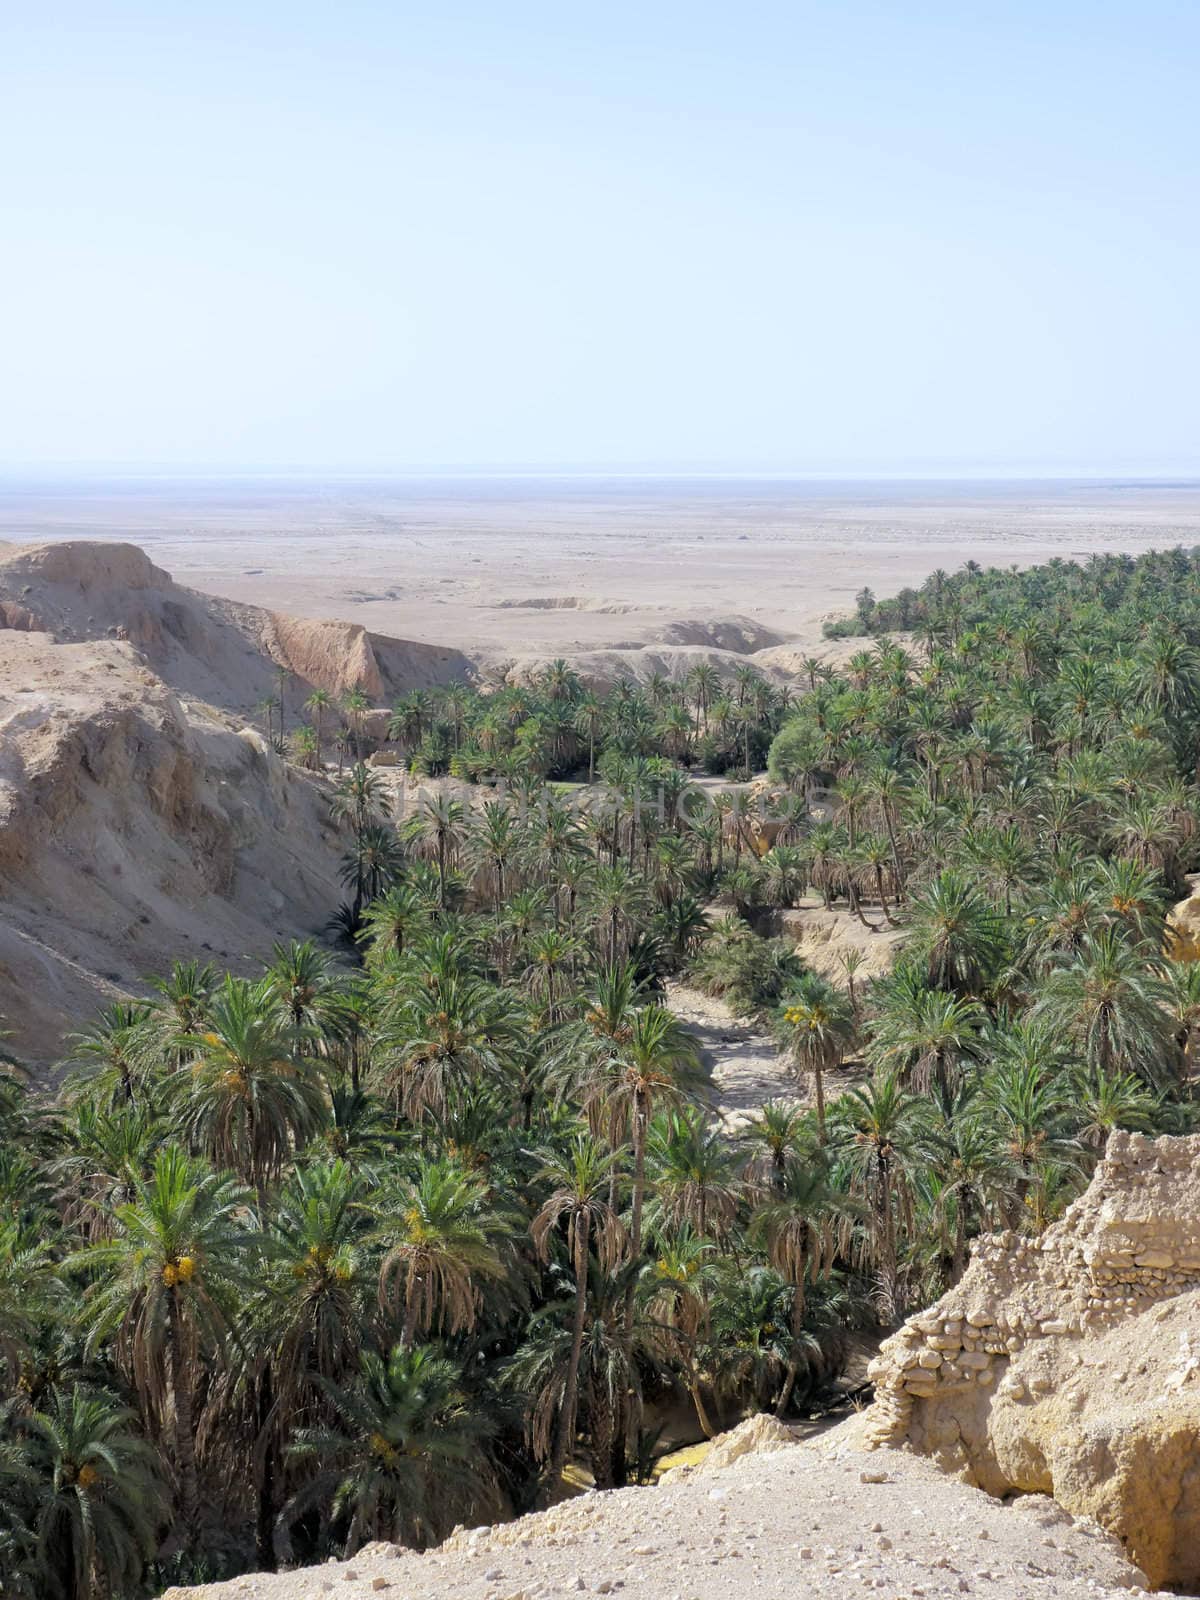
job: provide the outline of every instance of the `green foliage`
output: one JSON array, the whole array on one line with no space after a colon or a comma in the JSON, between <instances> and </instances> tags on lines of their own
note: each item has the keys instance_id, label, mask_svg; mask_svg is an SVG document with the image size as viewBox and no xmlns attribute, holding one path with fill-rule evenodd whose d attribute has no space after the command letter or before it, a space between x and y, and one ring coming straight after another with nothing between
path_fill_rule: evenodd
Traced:
<instances>
[{"instance_id":1,"label":"green foliage","mask_svg":"<svg viewBox=\"0 0 1200 1600\"><path fill-rule=\"evenodd\" d=\"M725 682L711 665L593 695L561 661L524 686L411 692L394 708L389 738L414 771L460 776L394 816L390 783L363 760L378 733L363 696L309 698L310 728L291 730L295 759L326 781L345 852L339 946L282 944L257 978L183 962L143 1000L112 1005L71 1043L60 1091L36 1094L13 1072L0 1073L0 1572L18 1600L139 1596L155 1584L346 1552L377 1536L419 1544L552 1491L575 1456L604 1488L645 1472L659 1405L684 1397L707 1434L756 1406L793 1414L841 1368L849 1327L892 1319L956 1281L977 1232L1043 1229L1080 1192L1113 1129L1194 1127L1200 964L1168 961L1165 912L1199 857L1194 755L1200 745L1198 557L1179 551L1004 573L968 568L883 601L864 591L844 631L871 641L837 669L813 656L788 690L744 667ZM781 1048L778 1090L735 1139L713 1119L698 1044L667 1003L679 973L740 1015L772 1026ZM691 777L760 768L768 747L777 812L760 831L739 789ZM818 975L778 932L788 911L837 938ZM872 955L897 941L888 977Z\"/></svg>"}]
</instances>

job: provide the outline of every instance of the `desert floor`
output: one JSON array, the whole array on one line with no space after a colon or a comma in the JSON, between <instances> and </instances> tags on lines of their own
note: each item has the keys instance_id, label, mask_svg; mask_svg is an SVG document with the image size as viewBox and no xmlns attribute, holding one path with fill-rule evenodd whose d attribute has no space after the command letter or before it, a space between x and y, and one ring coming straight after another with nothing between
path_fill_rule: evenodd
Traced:
<instances>
[{"instance_id":1,"label":"desert floor","mask_svg":"<svg viewBox=\"0 0 1200 1600\"><path fill-rule=\"evenodd\" d=\"M742 617L800 646L819 642L821 618L848 610L864 583L881 596L970 559L1001 566L1200 542L1200 484L867 482L856 483L750 480L510 480L110 482L101 484L0 483L0 539L121 538L137 542L181 584L300 616L344 618L392 635L498 657L615 648L656 637L664 624Z\"/></svg>"}]
</instances>

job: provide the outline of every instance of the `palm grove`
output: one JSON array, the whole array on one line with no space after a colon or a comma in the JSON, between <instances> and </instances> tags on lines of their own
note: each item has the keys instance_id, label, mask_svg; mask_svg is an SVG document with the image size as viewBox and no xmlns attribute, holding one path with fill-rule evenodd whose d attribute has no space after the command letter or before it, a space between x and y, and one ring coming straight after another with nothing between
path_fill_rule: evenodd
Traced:
<instances>
[{"instance_id":1,"label":"palm grove","mask_svg":"<svg viewBox=\"0 0 1200 1600\"><path fill-rule=\"evenodd\" d=\"M886 1325L956 1280L979 1230L1042 1230L1081 1188L1111 1128L1190 1128L1200 964L1170 958L1164 912L1194 861L1200 694L1198 559L1177 551L1004 573L971 567L879 605L866 593L844 631L863 639L838 671L812 658L790 692L745 669L726 681L711 666L594 696L559 662L528 687L409 695L388 730L415 773L455 775L398 819L382 771L364 764L366 706L313 695L308 726L270 729L302 766L339 758L330 804L344 831L346 896L324 941L284 946L257 979L179 963L147 1001L115 1004L76 1040L55 1096L0 1077L0 1569L5 1594L44 1600L146 1594L167 1582L324 1557L380 1537L415 1544L537 1503L582 1464L601 1488L646 1476L662 1418L707 1434L754 1408L796 1415L842 1367L848 1328ZM676 974L772 1025L783 1051L779 1096L733 1136L707 1110L694 1043L663 1000ZM804 895L904 937L891 975L864 983L851 956L836 983L807 970L774 921ZM700 793L696 771L746 778L768 756L776 801L767 850L734 789ZM846 1064L854 1087L828 1096L826 1075Z\"/></svg>"}]
</instances>

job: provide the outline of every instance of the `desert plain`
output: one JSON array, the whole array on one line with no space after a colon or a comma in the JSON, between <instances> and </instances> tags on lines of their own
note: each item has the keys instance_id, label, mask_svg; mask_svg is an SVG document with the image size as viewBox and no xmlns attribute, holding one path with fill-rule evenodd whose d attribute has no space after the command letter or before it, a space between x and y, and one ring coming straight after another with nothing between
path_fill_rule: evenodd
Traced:
<instances>
[{"instance_id":1,"label":"desert plain","mask_svg":"<svg viewBox=\"0 0 1200 1600\"><path fill-rule=\"evenodd\" d=\"M858 481L728 478L559 478L139 478L54 482L12 479L0 486L0 538L20 544L57 539L129 540L184 586L297 617L342 619L394 637L456 648L495 670L542 658L606 653L596 664L607 676L622 653L643 647L701 647L770 652L762 664L787 670L788 653L820 644L822 619L848 611L864 584L881 597L969 560L1000 566L1200 543L1200 483L1160 481Z\"/></svg>"}]
</instances>

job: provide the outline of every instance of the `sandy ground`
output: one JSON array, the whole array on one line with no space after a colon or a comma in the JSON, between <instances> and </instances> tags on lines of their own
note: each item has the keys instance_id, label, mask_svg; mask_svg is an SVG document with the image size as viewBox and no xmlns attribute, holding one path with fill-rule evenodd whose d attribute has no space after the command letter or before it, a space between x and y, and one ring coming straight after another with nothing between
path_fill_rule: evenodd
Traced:
<instances>
[{"instance_id":1,"label":"sandy ground","mask_svg":"<svg viewBox=\"0 0 1200 1600\"><path fill-rule=\"evenodd\" d=\"M764 1102L771 1099L789 1101L804 1107L813 1104L813 1084L808 1074L796 1074L767 1031L735 1015L724 1001L680 982L668 986L667 1003L699 1041L709 1101L713 1111L727 1132L735 1132L757 1116ZM825 1073L824 1084L827 1104L862 1078L862 1071L854 1065Z\"/></svg>"},{"instance_id":2,"label":"sandy ground","mask_svg":"<svg viewBox=\"0 0 1200 1600\"><path fill-rule=\"evenodd\" d=\"M76 485L0 484L0 539L80 537L134 539L183 585L301 616L343 618L404 639L456 647L493 658L619 648L665 637L677 645L715 643L709 632L680 626L742 618L776 638L750 639L751 648L819 642L821 618L848 610L863 583L884 595L969 559L1005 565L1200 542L1200 485L821 483L720 480L512 480Z\"/></svg>"},{"instance_id":3,"label":"sandy ground","mask_svg":"<svg viewBox=\"0 0 1200 1600\"><path fill-rule=\"evenodd\" d=\"M352 1560L269 1577L257 1574L198 1590L168 1590L168 1600L320 1600L324 1595L365 1600L378 1594L409 1600L551 1600L574 1594L618 1594L645 1600L796 1600L797 1596L847 1597L878 1593L890 1600L939 1600L971 1593L997 1600L1116 1596L1140 1584L1140 1574L1123 1560L1118 1542L1087 1521L1075 1521L1044 1496L1027 1496L1008 1506L943 1475L929 1461L897 1452L856 1450L856 1418L813 1441L744 1456L727 1467L656 1487L585 1496L511 1524L458 1535L440 1550L421 1555L388 1545L371 1545Z\"/></svg>"}]
</instances>

